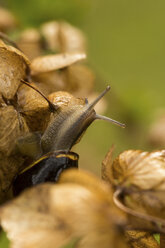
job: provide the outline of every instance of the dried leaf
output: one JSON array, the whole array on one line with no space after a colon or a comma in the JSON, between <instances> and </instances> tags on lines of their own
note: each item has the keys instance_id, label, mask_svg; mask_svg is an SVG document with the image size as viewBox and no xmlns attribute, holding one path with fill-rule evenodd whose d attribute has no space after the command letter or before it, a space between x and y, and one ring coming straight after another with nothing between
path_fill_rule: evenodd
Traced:
<instances>
[{"instance_id":1,"label":"dried leaf","mask_svg":"<svg viewBox=\"0 0 165 248\"><path fill-rule=\"evenodd\" d=\"M122 248L126 247L121 230L121 226L123 222L119 214L120 223L119 225L118 215L110 208L112 207L109 202L109 192L105 185L97 178L93 177L91 185L96 181L98 192L93 187L85 186L89 182L79 183L77 179L72 184L69 179L67 183L67 176L72 179L76 177L76 172L71 171L67 171L65 175L64 183L54 185L52 184L47 184L41 185L26 191L22 195L11 202L1 207L0 213L2 226L7 233L9 239L10 239L12 248L31 248L35 247L42 248L48 247L46 248L60 247L66 245L74 239L78 239L78 247L83 248L87 247L94 248L100 247L109 248L109 247ZM82 178L85 176L85 172L82 173ZM90 178L87 174L88 180ZM81 176L78 176L79 180Z\"/></svg>"},{"instance_id":2,"label":"dried leaf","mask_svg":"<svg viewBox=\"0 0 165 248\"><path fill-rule=\"evenodd\" d=\"M85 53L63 53L65 54L49 55L38 57L32 61L31 66L33 76L34 75L38 73L42 73L57 70L63 68L64 68L81 60L86 58L86 57Z\"/></svg>"},{"instance_id":3,"label":"dried leaf","mask_svg":"<svg viewBox=\"0 0 165 248\"><path fill-rule=\"evenodd\" d=\"M20 84L20 80L25 78L26 76L29 62L27 58L17 49L11 46L5 45L5 43L4 42L0 40L0 61L1 65L0 78L0 92L4 97L8 99L12 99L14 96Z\"/></svg>"}]
</instances>

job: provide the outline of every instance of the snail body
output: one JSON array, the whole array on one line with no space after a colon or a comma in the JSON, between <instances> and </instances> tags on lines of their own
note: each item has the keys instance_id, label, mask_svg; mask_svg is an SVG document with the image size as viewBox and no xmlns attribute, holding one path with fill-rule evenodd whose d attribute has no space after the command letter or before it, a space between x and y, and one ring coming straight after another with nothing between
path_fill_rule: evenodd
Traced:
<instances>
[{"instance_id":1,"label":"snail body","mask_svg":"<svg viewBox=\"0 0 165 248\"><path fill-rule=\"evenodd\" d=\"M51 181L56 182L58 179L60 173L64 170L71 167L78 167L78 155L74 153L74 159L72 154L70 151L73 145L79 141L81 136L92 122L97 119L100 119L115 123L120 126L124 127L124 125L118 122L107 117L101 116L96 114L94 107L105 94L109 91L110 87L108 86L92 103L88 103L87 98L83 101L80 99L79 101L71 99L67 100L68 104L65 103L63 107L53 103L40 92L28 83L24 82L26 84L39 92L45 99L48 102L50 111L52 112L52 118L44 133L42 135L38 133L34 133L27 137L22 137L18 140L17 145L19 150L22 154L30 156L37 161L33 163L17 176L15 180L14 185L13 192L16 192L16 194L26 188L37 184L42 182Z\"/></svg>"}]
</instances>

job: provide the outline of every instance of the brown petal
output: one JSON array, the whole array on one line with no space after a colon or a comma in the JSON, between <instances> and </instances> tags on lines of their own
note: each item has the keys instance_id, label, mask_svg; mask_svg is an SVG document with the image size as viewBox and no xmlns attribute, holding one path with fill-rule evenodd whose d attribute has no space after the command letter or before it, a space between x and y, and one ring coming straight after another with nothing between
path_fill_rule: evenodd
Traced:
<instances>
[{"instance_id":1,"label":"brown petal","mask_svg":"<svg viewBox=\"0 0 165 248\"><path fill-rule=\"evenodd\" d=\"M145 190L153 188L156 189L165 189L165 150L163 150L152 152L145 152L138 150L129 150L120 154L114 161L112 167L112 180L115 185L119 184L124 186L128 186L133 185L140 188L141 189L145 189Z\"/></svg>"},{"instance_id":2,"label":"brown petal","mask_svg":"<svg viewBox=\"0 0 165 248\"><path fill-rule=\"evenodd\" d=\"M39 57L33 60L31 64L32 73L34 76L34 74L47 72L59 69L64 68L74 63L86 58L86 57L85 53L66 53L62 54L52 55L47 55Z\"/></svg>"},{"instance_id":3,"label":"brown petal","mask_svg":"<svg viewBox=\"0 0 165 248\"><path fill-rule=\"evenodd\" d=\"M67 182L57 185L49 184L41 185L26 191L19 197L1 208L0 214L2 227L7 231L8 237L11 241L11 248L31 248L35 247L42 248L62 247L61 246L67 244L72 240L77 238L78 242L78 247L83 248L88 247L93 248L102 247L107 248L111 247L122 248L126 248L126 246L121 233L121 226L115 222L119 220L117 215L116 217L109 204L109 196L107 193L107 197L101 197L101 194L94 191L82 184ZM101 192L106 195L107 190L104 191L101 185ZM98 181L97 188L99 189L100 182L99 178ZM69 177L70 172L68 171L67 173Z\"/></svg>"},{"instance_id":4,"label":"brown petal","mask_svg":"<svg viewBox=\"0 0 165 248\"><path fill-rule=\"evenodd\" d=\"M44 23L41 27L41 32L46 41L48 45L49 49L57 51L60 51L60 46L59 42L60 44L59 35L59 23L56 21L52 21L50 22Z\"/></svg>"},{"instance_id":5,"label":"brown petal","mask_svg":"<svg viewBox=\"0 0 165 248\"><path fill-rule=\"evenodd\" d=\"M61 22L60 25L60 29L59 33L61 44L60 42L61 47L61 51L64 52L86 52L86 40L84 35L82 31L66 22Z\"/></svg>"},{"instance_id":6,"label":"brown petal","mask_svg":"<svg viewBox=\"0 0 165 248\"><path fill-rule=\"evenodd\" d=\"M5 155L0 153L0 204L7 200L10 196L10 192L8 192L15 177L23 167L24 159L19 155L5 156Z\"/></svg>"},{"instance_id":7,"label":"brown petal","mask_svg":"<svg viewBox=\"0 0 165 248\"><path fill-rule=\"evenodd\" d=\"M68 67L64 72L66 76L66 89L70 92L79 97L81 97L88 96L92 91L93 90L95 77L93 72L86 66L84 65L76 64Z\"/></svg>"},{"instance_id":8,"label":"brown petal","mask_svg":"<svg viewBox=\"0 0 165 248\"><path fill-rule=\"evenodd\" d=\"M162 112L160 116L159 114L159 117L154 121L149 129L149 142L153 145L157 147L164 147L165 145L165 112L164 110L160 111Z\"/></svg>"},{"instance_id":9,"label":"brown petal","mask_svg":"<svg viewBox=\"0 0 165 248\"><path fill-rule=\"evenodd\" d=\"M37 74L32 77L33 80L39 89L47 96L52 93L56 91L63 90L66 88L65 78L64 77L63 72L62 74L60 70L56 70L58 71L53 71L42 73Z\"/></svg>"},{"instance_id":10,"label":"brown petal","mask_svg":"<svg viewBox=\"0 0 165 248\"><path fill-rule=\"evenodd\" d=\"M50 112L47 101L37 92L33 89L25 85L23 85L19 88L18 93L18 103L22 112L31 131L44 131L48 123L50 115ZM32 85L36 87L33 83Z\"/></svg>"},{"instance_id":11,"label":"brown petal","mask_svg":"<svg viewBox=\"0 0 165 248\"><path fill-rule=\"evenodd\" d=\"M48 99L53 103L59 106L60 107L64 107L70 105L84 105L85 103L85 99L81 98L77 98L75 97L71 94L65 91L58 91L56 92L55 92L49 95Z\"/></svg>"},{"instance_id":12,"label":"brown petal","mask_svg":"<svg viewBox=\"0 0 165 248\"><path fill-rule=\"evenodd\" d=\"M0 92L4 97L8 99L12 99L14 96L20 84L20 80L26 77L28 65L29 63L28 59L24 56L24 54L17 49L11 46L6 45L3 41L0 40L0 61L1 65L0 78Z\"/></svg>"},{"instance_id":13,"label":"brown petal","mask_svg":"<svg viewBox=\"0 0 165 248\"><path fill-rule=\"evenodd\" d=\"M20 36L18 41L17 42L18 45L21 50L22 51L30 58L28 59L33 59L41 55L42 53L42 45L41 36L38 30L34 28L30 28L23 31Z\"/></svg>"},{"instance_id":14,"label":"brown petal","mask_svg":"<svg viewBox=\"0 0 165 248\"><path fill-rule=\"evenodd\" d=\"M14 152L17 139L18 138L25 133L28 132L28 128L25 121L16 110L15 110L13 106L5 106L7 107L0 108L0 152L7 156L8 156Z\"/></svg>"},{"instance_id":15,"label":"brown petal","mask_svg":"<svg viewBox=\"0 0 165 248\"><path fill-rule=\"evenodd\" d=\"M1 7L0 8L0 29L1 31L5 31L12 28L16 25L16 21L14 17L8 10Z\"/></svg>"}]
</instances>

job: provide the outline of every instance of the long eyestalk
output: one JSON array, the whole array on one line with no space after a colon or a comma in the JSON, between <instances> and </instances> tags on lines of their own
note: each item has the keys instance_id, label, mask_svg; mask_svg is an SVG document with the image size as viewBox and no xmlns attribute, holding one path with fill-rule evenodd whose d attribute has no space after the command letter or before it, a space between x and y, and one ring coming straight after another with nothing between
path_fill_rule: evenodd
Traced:
<instances>
[{"instance_id":1,"label":"long eyestalk","mask_svg":"<svg viewBox=\"0 0 165 248\"><path fill-rule=\"evenodd\" d=\"M121 126L119 127L125 128L126 125L115 120L105 116L103 116L96 114L95 119L98 119L107 121L115 124L116 125Z\"/></svg>"},{"instance_id":2,"label":"long eyestalk","mask_svg":"<svg viewBox=\"0 0 165 248\"><path fill-rule=\"evenodd\" d=\"M100 100L110 89L112 87L108 86L107 86L105 90L91 103L88 105L88 110L92 109Z\"/></svg>"}]
</instances>

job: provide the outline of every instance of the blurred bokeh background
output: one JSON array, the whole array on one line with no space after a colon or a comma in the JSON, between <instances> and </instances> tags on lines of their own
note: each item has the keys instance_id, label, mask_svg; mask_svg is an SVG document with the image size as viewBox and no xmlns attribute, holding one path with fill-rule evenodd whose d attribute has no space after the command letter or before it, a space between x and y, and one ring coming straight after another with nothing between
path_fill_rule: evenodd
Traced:
<instances>
[{"instance_id":1,"label":"blurred bokeh background","mask_svg":"<svg viewBox=\"0 0 165 248\"><path fill-rule=\"evenodd\" d=\"M165 60L165 33L164 29L165 23L165 2L161 0L157 2L153 0L138 1L132 0L60 0L1 0L0 5L12 11L17 19L18 25L18 30L28 27L38 27L41 23L51 20L65 20L78 27L83 30L87 37L88 45L88 63L96 73L96 90L101 92L108 83L112 88L110 93L106 97L108 104L108 108L105 114L126 124L126 129L122 129L118 127L102 121L98 121L92 124L81 141L74 149L80 156L80 164L82 168L86 168L98 174L100 174L101 162L112 144L115 144L115 154L127 149L159 149L161 145L155 146L149 142L149 137L150 127L156 116L159 111L164 108L165 88L165 72L164 68Z\"/></svg>"}]
</instances>

